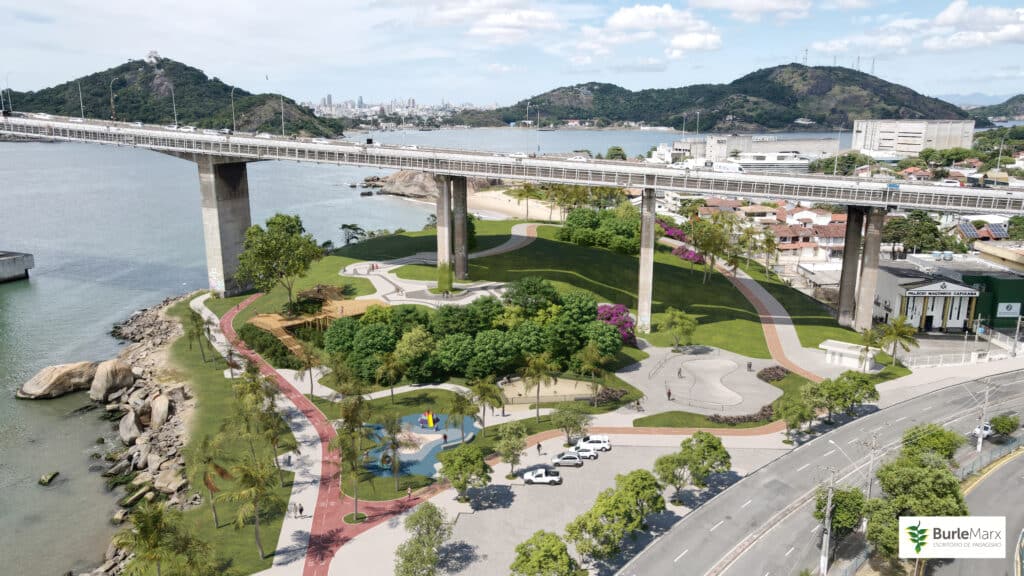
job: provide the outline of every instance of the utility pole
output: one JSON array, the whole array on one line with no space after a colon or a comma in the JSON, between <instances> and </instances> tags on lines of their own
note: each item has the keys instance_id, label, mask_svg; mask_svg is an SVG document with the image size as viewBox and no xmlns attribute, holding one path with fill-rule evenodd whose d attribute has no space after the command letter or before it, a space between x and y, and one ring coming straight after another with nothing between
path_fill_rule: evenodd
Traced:
<instances>
[{"instance_id":1,"label":"utility pole","mask_svg":"<svg viewBox=\"0 0 1024 576\"><path fill-rule=\"evenodd\" d=\"M983 434L981 428L985 423L986 414L990 388L987 381L985 391L985 397L983 405L982 403L982 408L977 437L976 451L980 453L982 449L983 439Z\"/></svg>"},{"instance_id":2,"label":"utility pole","mask_svg":"<svg viewBox=\"0 0 1024 576\"><path fill-rule=\"evenodd\" d=\"M169 84L171 92L172 98L172 108L174 119L174 125L176 129L178 126L178 119L176 109L176 104L175 95L174 91L173 84Z\"/></svg>"},{"instance_id":3,"label":"utility pole","mask_svg":"<svg viewBox=\"0 0 1024 576\"><path fill-rule=\"evenodd\" d=\"M232 132L236 132L237 130L236 122L235 107L233 95L236 88L237 87L233 86L230 93L231 106L232 116Z\"/></svg>"},{"instance_id":4,"label":"utility pole","mask_svg":"<svg viewBox=\"0 0 1024 576\"><path fill-rule=\"evenodd\" d=\"M84 120L84 105L80 83L81 82L76 82L78 87L78 91L80 103L81 118Z\"/></svg>"},{"instance_id":5,"label":"utility pole","mask_svg":"<svg viewBox=\"0 0 1024 576\"><path fill-rule=\"evenodd\" d=\"M823 530L823 537L819 567L819 576L826 576L828 572L829 553L832 512L832 503L834 487L835 474L835 470L830 470L830 476L827 497Z\"/></svg>"},{"instance_id":6,"label":"utility pole","mask_svg":"<svg viewBox=\"0 0 1024 576\"><path fill-rule=\"evenodd\" d=\"M836 156L834 157L834 161L833 176L837 176L838 158L840 153L841 147L841 136L842 128L841 125L837 133L837 145Z\"/></svg>"},{"instance_id":7,"label":"utility pole","mask_svg":"<svg viewBox=\"0 0 1024 576\"><path fill-rule=\"evenodd\" d=\"M112 84L119 78L115 77L111 79L109 86L110 99L111 115L111 120L116 120L116 113L114 100L114 96L112 90Z\"/></svg>"},{"instance_id":8,"label":"utility pole","mask_svg":"<svg viewBox=\"0 0 1024 576\"><path fill-rule=\"evenodd\" d=\"M1021 323L1024 316L1018 316L1014 339L1013 349L1012 354L1015 358L1017 355L1017 351L1019 336L1020 338Z\"/></svg>"},{"instance_id":9,"label":"utility pole","mask_svg":"<svg viewBox=\"0 0 1024 576\"><path fill-rule=\"evenodd\" d=\"M697 125L696 130L695 132L697 136L699 136L700 118L700 110L698 110L697 113L697 117L696 121Z\"/></svg>"},{"instance_id":10,"label":"utility pole","mask_svg":"<svg viewBox=\"0 0 1024 576\"><path fill-rule=\"evenodd\" d=\"M866 488L865 487L866 500L870 500L873 484L873 478L872 476L876 453L878 452L878 441L877 434L873 434L870 442L865 443L870 450L869 455L869 465L867 473ZM862 531L866 534L868 521L866 514L862 520Z\"/></svg>"},{"instance_id":11,"label":"utility pole","mask_svg":"<svg viewBox=\"0 0 1024 576\"><path fill-rule=\"evenodd\" d=\"M5 110L4 103L4 90L0 88L0 111L4 111Z\"/></svg>"},{"instance_id":12,"label":"utility pole","mask_svg":"<svg viewBox=\"0 0 1024 576\"><path fill-rule=\"evenodd\" d=\"M285 122L284 109L283 94L280 95L281 117L281 128L282 136L285 136Z\"/></svg>"}]
</instances>

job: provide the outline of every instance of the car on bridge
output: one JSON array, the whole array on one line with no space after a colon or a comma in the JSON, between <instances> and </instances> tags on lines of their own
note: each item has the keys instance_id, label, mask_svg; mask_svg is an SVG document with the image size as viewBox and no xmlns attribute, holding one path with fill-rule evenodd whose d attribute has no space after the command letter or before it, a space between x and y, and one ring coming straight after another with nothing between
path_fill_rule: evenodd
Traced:
<instances>
[{"instance_id":1,"label":"car on bridge","mask_svg":"<svg viewBox=\"0 0 1024 576\"><path fill-rule=\"evenodd\" d=\"M556 466L569 466L582 467L584 463L583 458L580 454L574 451L565 451L567 452L562 452L556 455L552 458L552 464Z\"/></svg>"},{"instance_id":2,"label":"car on bridge","mask_svg":"<svg viewBox=\"0 0 1024 576\"><path fill-rule=\"evenodd\" d=\"M580 155L570 157L566 159L574 162L588 162L591 160L590 159L584 156Z\"/></svg>"},{"instance_id":3,"label":"car on bridge","mask_svg":"<svg viewBox=\"0 0 1024 576\"><path fill-rule=\"evenodd\" d=\"M536 484L558 485L562 484L563 479L558 471L552 470L545 468L527 471L523 476L524 482L529 485Z\"/></svg>"},{"instance_id":4,"label":"car on bridge","mask_svg":"<svg viewBox=\"0 0 1024 576\"><path fill-rule=\"evenodd\" d=\"M508 154L508 157L512 158L523 159L528 158L527 154L520 152L515 152L517 153L512 153Z\"/></svg>"}]
</instances>

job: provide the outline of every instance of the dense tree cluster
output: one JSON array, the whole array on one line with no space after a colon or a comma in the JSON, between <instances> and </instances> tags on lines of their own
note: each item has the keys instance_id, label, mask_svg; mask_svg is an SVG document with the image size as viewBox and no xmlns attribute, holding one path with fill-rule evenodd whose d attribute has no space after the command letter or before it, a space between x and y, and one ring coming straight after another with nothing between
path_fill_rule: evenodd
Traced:
<instances>
[{"instance_id":1,"label":"dense tree cluster","mask_svg":"<svg viewBox=\"0 0 1024 576\"><path fill-rule=\"evenodd\" d=\"M638 254L640 247L640 212L631 202L623 201L613 210L596 210L589 208L578 208L571 211L559 233L560 239L580 245L604 247L625 254Z\"/></svg>"},{"instance_id":2,"label":"dense tree cluster","mask_svg":"<svg viewBox=\"0 0 1024 576\"><path fill-rule=\"evenodd\" d=\"M883 228L882 241L891 245L891 250L895 255L895 244L902 244L904 252L911 253L926 252L934 250L947 250L959 252L966 252L966 246L954 236L944 233L939 227L938 222L933 219L924 211L914 210L905 217L887 219Z\"/></svg>"}]
</instances>

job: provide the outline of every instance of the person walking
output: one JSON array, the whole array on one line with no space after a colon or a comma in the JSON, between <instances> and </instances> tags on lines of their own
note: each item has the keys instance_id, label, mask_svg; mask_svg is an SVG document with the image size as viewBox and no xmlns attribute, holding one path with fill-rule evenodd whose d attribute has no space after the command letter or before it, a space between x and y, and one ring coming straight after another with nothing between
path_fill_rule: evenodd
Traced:
<instances>
[{"instance_id":1,"label":"person walking","mask_svg":"<svg viewBox=\"0 0 1024 576\"><path fill-rule=\"evenodd\" d=\"M540 442L538 442L537 447L537 451L538 455L541 455L542 453L542 446Z\"/></svg>"},{"instance_id":2,"label":"person walking","mask_svg":"<svg viewBox=\"0 0 1024 576\"><path fill-rule=\"evenodd\" d=\"M407 486L407 499L411 500L412 498L412 490L410 485L408 488Z\"/></svg>"},{"instance_id":3,"label":"person walking","mask_svg":"<svg viewBox=\"0 0 1024 576\"><path fill-rule=\"evenodd\" d=\"M298 517L303 517L304 511L304 509L301 503L299 503L298 506Z\"/></svg>"}]
</instances>

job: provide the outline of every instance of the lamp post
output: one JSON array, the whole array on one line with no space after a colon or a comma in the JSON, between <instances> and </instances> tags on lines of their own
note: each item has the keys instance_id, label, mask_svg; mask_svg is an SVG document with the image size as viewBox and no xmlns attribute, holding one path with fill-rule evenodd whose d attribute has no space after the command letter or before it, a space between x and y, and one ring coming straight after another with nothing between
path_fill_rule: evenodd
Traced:
<instances>
[{"instance_id":1,"label":"lamp post","mask_svg":"<svg viewBox=\"0 0 1024 576\"><path fill-rule=\"evenodd\" d=\"M1002 152L1006 134L1004 133L1001 139L998 155L997 164L996 168L997 172L1000 171L1001 161Z\"/></svg>"},{"instance_id":2,"label":"lamp post","mask_svg":"<svg viewBox=\"0 0 1024 576\"><path fill-rule=\"evenodd\" d=\"M9 73L6 73L5 84L7 91L7 103L12 113L14 110L12 92L10 88L9 77Z\"/></svg>"},{"instance_id":3,"label":"lamp post","mask_svg":"<svg viewBox=\"0 0 1024 576\"><path fill-rule=\"evenodd\" d=\"M236 88L237 87L233 86L230 93L231 104L232 120L232 132L237 132L236 122L235 107L233 95Z\"/></svg>"},{"instance_id":4,"label":"lamp post","mask_svg":"<svg viewBox=\"0 0 1024 576\"><path fill-rule=\"evenodd\" d=\"M283 94L279 94L280 99L281 113L281 127L282 137L286 136L285 135L285 115L283 98Z\"/></svg>"},{"instance_id":5,"label":"lamp post","mask_svg":"<svg viewBox=\"0 0 1024 576\"><path fill-rule=\"evenodd\" d=\"M82 93L81 89L80 82L76 82L77 84L80 103L80 109L81 117L84 121L84 102L82 97Z\"/></svg>"},{"instance_id":6,"label":"lamp post","mask_svg":"<svg viewBox=\"0 0 1024 576\"><path fill-rule=\"evenodd\" d=\"M114 82L119 78L113 77L109 84L110 103L111 111L111 120L116 120L116 113L114 101L114 96L112 90L112 86Z\"/></svg>"},{"instance_id":7,"label":"lamp post","mask_svg":"<svg viewBox=\"0 0 1024 576\"><path fill-rule=\"evenodd\" d=\"M178 119L176 109L176 102L173 84L169 84L172 98L172 108L174 120L174 125L176 129L178 126Z\"/></svg>"},{"instance_id":8,"label":"lamp post","mask_svg":"<svg viewBox=\"0 0 1024 576\"><path fill-rule=\"evenodd\" d=\"M837 147L836 154L834 158L833 176L837 176L838 158L840 153L841 147L841 136L842 128L841 125L837 134Z\"/></svg>"}]
</instances>

